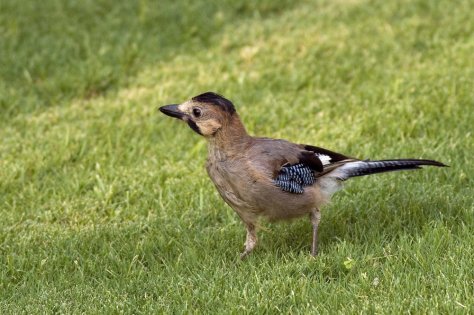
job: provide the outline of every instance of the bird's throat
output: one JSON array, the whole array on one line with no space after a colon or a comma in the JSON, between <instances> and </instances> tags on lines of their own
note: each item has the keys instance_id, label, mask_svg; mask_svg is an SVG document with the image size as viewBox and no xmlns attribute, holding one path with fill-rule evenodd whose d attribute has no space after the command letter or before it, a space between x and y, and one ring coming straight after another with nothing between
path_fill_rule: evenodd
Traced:
<instances>
[{"instance_id":1,"label":"bird's throat","mask_svg":"<svg viewBox=\"0 0 474 315\"><path fill-rule=\"evenodd\" d=\"M248 144L251 140L251 136L249 136L244 126L236 113L227 123L223 124L221 128L217 130L214 136L208 138L209 142L209 154L220 152L218 154L223 156L231 156L237 154L243 150Z\"/></svg>"}]
</instances>

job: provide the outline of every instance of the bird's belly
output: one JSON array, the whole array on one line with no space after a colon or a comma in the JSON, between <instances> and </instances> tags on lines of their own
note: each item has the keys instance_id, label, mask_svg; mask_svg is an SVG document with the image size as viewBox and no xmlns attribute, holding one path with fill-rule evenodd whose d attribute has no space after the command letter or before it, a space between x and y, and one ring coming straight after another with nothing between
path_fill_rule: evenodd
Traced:
<instances>
[{"instance_id":1,"label":"bird's belly","mask_svg":"<svg viewBox=\"0 0 474 315\"><path fill-rule=\"evenodd\" d=\"M317 186L311 186L309 187L305 187L303 194L296 194L282 191L277 187L273 192L273 187L269 188L269 192L266 194L261 194L262 200L262 214L271 221L295 218L311 213L314 209L319 208L326 203L326 199L321 194Z\"/></svg>"},{"instance_id":2,"label":"bird's belly","mask_svg":"<svg viewBox=\"0 0 474 315\"><path fill-rule=\"evenodd\" d=\"M218 163L208 163L207 170L210 177L221 196L226 202L230 206L242 216L242 212L257 215L261 215L270 220L283 220L298 217L309 213L316 208L318 208L325 203L325 199L316 185L311 187L306 187L304 194L296 194L283 191L272 182L270 178L252 176L252 172L244 169L240 165L234 169L228 165L221 165Z\"/></svg>"}]
</instances>

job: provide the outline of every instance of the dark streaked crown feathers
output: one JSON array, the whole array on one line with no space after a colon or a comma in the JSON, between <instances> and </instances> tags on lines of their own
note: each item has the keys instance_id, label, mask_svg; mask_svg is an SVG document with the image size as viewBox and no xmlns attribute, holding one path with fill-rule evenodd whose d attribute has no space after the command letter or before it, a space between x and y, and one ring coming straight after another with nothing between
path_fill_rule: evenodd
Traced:
<instances>
[{"instance_id":1,"label":"dark streaked crown feathers","mask_svg":"<svg viewBox=\"0 0 474 315\"><path fill-rule=\"evenodd\" d=\"M206 92L192 98L192 100L198 102L211 104L217 106L221 108L225 111L232 115L236 112L235 108L232 102L231 101L216 93L212 92Z\"/></svg>"}]
</instances>

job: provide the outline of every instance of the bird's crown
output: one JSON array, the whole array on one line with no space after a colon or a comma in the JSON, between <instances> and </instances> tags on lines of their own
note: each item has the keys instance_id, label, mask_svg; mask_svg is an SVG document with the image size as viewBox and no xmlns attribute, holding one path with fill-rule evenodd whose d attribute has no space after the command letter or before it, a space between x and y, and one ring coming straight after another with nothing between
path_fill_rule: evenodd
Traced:
<instances>
[{"instance_id":1,"label":"bird's crown","mask_svg":"<svg viewBox=\"0 0 474 315\"><path fill-rule=\"evenodd\" d=\"M231 101L216 93L212 92L206 92L192 98L193 101L203 103L211 104L217 106L218 106L223 110L232 115L236 112L235 108L232 102Z\"/></svg>"}]
</instances>

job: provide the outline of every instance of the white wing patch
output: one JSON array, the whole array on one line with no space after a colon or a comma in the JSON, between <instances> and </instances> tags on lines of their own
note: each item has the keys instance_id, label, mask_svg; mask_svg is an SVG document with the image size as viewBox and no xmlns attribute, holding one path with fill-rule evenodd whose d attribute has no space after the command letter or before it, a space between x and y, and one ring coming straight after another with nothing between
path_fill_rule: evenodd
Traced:
<instances>
[{"instance_id":1,"label":"white wing patch","mask_svg":"<svg viewBox=\"0 0 474 315\"><path fill-rule=\"evenodd\" d=\"M322 163L324 165L322 166L331 164L331 162L332 158L328 155L317 153L314 154L319 158L319 159Z\"/></svg>"}]
</instances>

